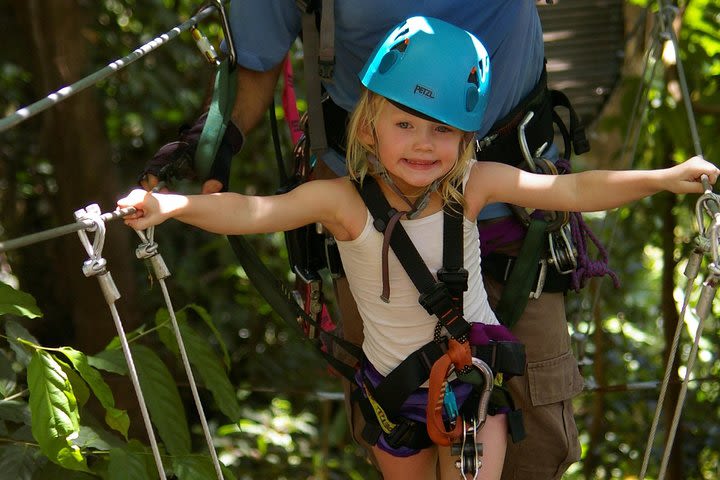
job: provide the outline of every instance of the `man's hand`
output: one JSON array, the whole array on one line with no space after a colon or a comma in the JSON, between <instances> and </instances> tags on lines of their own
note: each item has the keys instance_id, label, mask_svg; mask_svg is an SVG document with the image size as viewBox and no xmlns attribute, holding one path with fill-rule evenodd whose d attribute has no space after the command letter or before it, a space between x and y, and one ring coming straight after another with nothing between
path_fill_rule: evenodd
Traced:
<instances>
[{"instance_id":1,"label":"man's hand","mask_svg":"<svg viewBox=\"0 0 720 480\"><path fill-rule=\"evenodd\" d=\"M139 179L139 184L147 190L153 189L162 181L167 181L176 178L197 178L196 169L194 158L208 113L203 113L192 126L181 129L178 139L161 147L147 163ZM243 143L243 136L239 129L230 121L227 127L210 170L208 177L203 184L202 193L214 193L228 189L230 167L233 156L239 152Z\"/></svg>"}]
</instances>

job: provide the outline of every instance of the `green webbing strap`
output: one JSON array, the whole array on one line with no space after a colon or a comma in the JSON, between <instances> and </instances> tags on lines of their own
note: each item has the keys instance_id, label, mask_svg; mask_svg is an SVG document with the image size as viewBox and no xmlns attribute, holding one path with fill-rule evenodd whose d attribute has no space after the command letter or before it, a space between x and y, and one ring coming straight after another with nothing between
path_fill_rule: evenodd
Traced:
<instances>
[{"instance_id":1,"label":"green webbing strap","mask_svg":"<svg viewBox=\"0 0 720 480\"><path fill-rule=\"evenodd\" d=\"M237 69L230 67L230 60L226 59L219 65L214 84L213 95L205 124L196 151L194 168L200 179L208 178L212 164L225 132L227 125L230 120L236 93L236 85Z\"/></svg>"},{"instance_id":2,"label":"green webbing strap","mask_svg":"<svg viewBox=\"0 0 720 480\"><path fill-rule=\"evenodd\" d=\"M536 219L532 219L522 246L511 272L504 286L502 294L495 310L497 316L501 323L509 328L513 327L523 312L529 299L529 295L536 282L537 274L541 253L544 249L544 243L547 237L546 231L547 221Z\"/></svg>"}]
</instances>

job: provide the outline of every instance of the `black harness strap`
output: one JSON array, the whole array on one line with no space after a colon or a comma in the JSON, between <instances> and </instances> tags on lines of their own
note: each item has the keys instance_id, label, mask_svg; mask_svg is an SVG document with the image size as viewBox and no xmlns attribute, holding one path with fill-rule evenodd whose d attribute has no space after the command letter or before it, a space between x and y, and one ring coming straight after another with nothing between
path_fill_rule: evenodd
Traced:
<instances>
[{"instance_id":1,"label":"black harness strap","mask_svg":"<svg viewBox=\"0 0 720 480\"><path fill-rule=\"evenodd\" d=\"M584 154L590 150L590 146L585 134L585 129L568 98L563 92L556 90L551 90L550 93L551 102L553 106L560 106L566 108L568 112L570 124L568 129L557 112L553 109L553 120L558 127L563 137L565 150L563 154L563 158L570 159L571 147L576 155Z\"/></svg>"},{"instance_id":2,"label":"black harness strap","mask_svg":"<svg viewBox=\"0 0 720 480\"><path fill-rule=\"evenodd\" d=\"M452 298L453 302L462 313L463 308L463 294L468 288L468 271L464 268L463 221L463 217L462 208L455 203L444 206L443 241L443 266L437 273L438 280L446 285ZM459 243L460 248L445 248L445 245L458 245Z\"/></svg>"},{"instance_id":3,"label":"black harness strap","mask_svg":"<svg viewBox=\"0 0 720 480\"><path fill-rule=\"evenodd\" d=\"M436 315L452 337L458 339L464 337L469 331L470 325L462 319L462 314L453 303L448 286L441 282L436 281L401 224L397 223L391 234L390 244L395 254L415 286L420 293L419 302L431 315ZM390 219L398 212L389 205L378 184L371 176L366 176L362 186L357 185L364 202L375 219L373 225L379 232L384 233ZM453 250L460 250L459 256L462 260L462 223L453 221L454 228L444 229L444 233L455 247ZM445 221L448 215L446 210Z\"/></svg>"},{"instance_id":4,"label":"black harness strap","mask_svg":"<svg viewBox=\"0 0 720 480\"><path fill-rule=\"evenodd\" d=\"M544 143L551 144L554 136L553 121L553 107L547 85L547 73L544 65L543 70L537 84L525 98L503 118L497 121L483 139L478 142L477 159L481 161L491 161L502 162L517 166L524 162L521 148L517 138L517 127L524 118L528 111L532 110L534 115L527 125L525 131L527 143L530 151L534 152Z\"/></svg>"},{"instance_id":5,"label":"black harness strap","mask_svg":"<svg viewBox=\"0 0 720 480\"><path fill-rule=\"evenodd\" d=\"M398 223L393 230L390 242L393 250L421 295L419 301L430 314L434 314L439 318L438 326L444 326L452 338L461 339L469 334L470 324L462 317L462 313L451 297L456 294L461 299L463 291L467 289L467 271L463 268L464 262L462 224L463 220L462 207L454 203L445 208L443 234L443 269L437 274L444 279L436 282L402 226ZM447 351L447 343L437 334L435 339L411 354L376 387L372 389L372 395L390 418L397 416L406 398L427 380L432 366ZM490 344L471 347L472 355L486 362L494 372L500 372L510 375L522 375L525 369L524 345L513 342L494 342ZM376 181L368 175L361 186L356 185L374 219L374 227L383 233L388 220L396 212L389 205Z\"/></svg>"}]
</instances>

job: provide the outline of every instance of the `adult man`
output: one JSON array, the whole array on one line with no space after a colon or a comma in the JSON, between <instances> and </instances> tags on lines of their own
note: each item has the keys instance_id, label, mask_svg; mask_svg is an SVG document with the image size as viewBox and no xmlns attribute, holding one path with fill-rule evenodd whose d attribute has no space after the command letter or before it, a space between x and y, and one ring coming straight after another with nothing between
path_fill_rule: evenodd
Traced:
<instances>
[{"instance_id":1,"label":"adult man","mask_svg":"<svg viewBox=\"0 0 720 480\"><path fill-rule=\"evenodd\" d=\"M483 42L491 57L492 83L484 124L478 132L479 140L491 131L516 146L518 121L545 89L534 89L544 78L544 50L541 27L534 0L500 0L477 2L462 0L441 0L420 2L416 0L366 1L334 0L334 39L335 55L332 81L323 85L329 97L324 109L333 120L327 122L329 143L335 153L343 153L342 132L337 131L344 114L352 109L359 92L358 73L375 45L389 28L411 15L423 15L441 19L474 33ZM554 292L543 291L539 298L531 300L513 327L513 332L526 346L528 365L525 376L512 379L508 384L517 408L522 409L527 436L523 441L508 445L503 478L551 479L560 477L570 464L579 459L579 445L570 399L583 388L571 349L565 317L562 287ZM264 116L272 99L283 61L301 29L301 11L294 0L232 0L230 22L239 71L235 106L226 137L230 152L239 150L243 133L249 133ZM494 253L493 259L483 260L484 276L491 302L499 302L503 288L502 280L507 278L522 241L522 234L513 236L517 229L507 226L511 211L505 205L492 205L479 218L483 254ZM353 302L342 279L337 286L339 302L344 305L342 322L346 338L358 344L362 342L362 326L348 305ZM204 193L218 191L227 184L226 168L221 168L203 186ZM519 164L523 158L487 158L492 155L505 155L508 150L496 147L499 140L485 150L483 158ZM338 175L342 173L341 155L331 155L325 163ZM165 158L159 154L146 173L155 174ZM351 422L356 430L360 419L357 412L351 412ZM227 167L232 154L221 160Z\"/></svg>"}]
</instances>

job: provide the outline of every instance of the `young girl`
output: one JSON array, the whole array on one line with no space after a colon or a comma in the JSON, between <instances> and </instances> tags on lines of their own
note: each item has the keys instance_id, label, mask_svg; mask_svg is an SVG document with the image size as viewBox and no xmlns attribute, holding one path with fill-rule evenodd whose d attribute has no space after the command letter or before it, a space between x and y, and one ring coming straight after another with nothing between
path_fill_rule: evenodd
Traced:
<instances>
[{"instance_id":1,"label":"young girl","mask_svg":"<svg viewBox=\"0 0 720 480\"><path fill-rule=\"evenodd\" d=\"M418 303L418 291L393 252L386 249L383 234L374 229L374 220L356 187L374 180L399 220L391 229L403 227L433 275L443 266L443 207L456 201L463 214L464 267L468 272L468 289L461 298L464 317L472 326L470 342L477 343L477 338L513 339L500 325L489 306L480 275L479 239L475 221L480 210L489 202L504 202L531 208L560 211L596 211L614 208L663 190L679 193L702 193L701 176L706 175L713 184L719 172L715 166L697 157L671 168L648 171L592 171L557 176L531 173L500 163L473 161L473 132L481 126L490 79L489 57L479 40L465 31L433 18L413 17L398 25L376 49L359 77L365 88L348 127L348 177L307 182L286 194L260 197L228 193L189 196L135 191L117 202L120 207L134 206L138 212L125 218L126 225L142 230L172 218L217 234L238 235L289 230L319 221L337 240L343 265L364 322L364 360L357 380L365 393L369 381L373 386L419 348L433 340L438 319ZM425 448L401 445L381 433L372 449L385 479L419 479L458 478L458 469L448 447L431 444ZM477 437L483 448L479 479L500 478L508 428L504 413L488 416ZM425 412L426 383L403 404L402 415L423 420L414 410ZM467 395L457 380L453 383L460 405Z\"/></svg>"}]
</instances>

